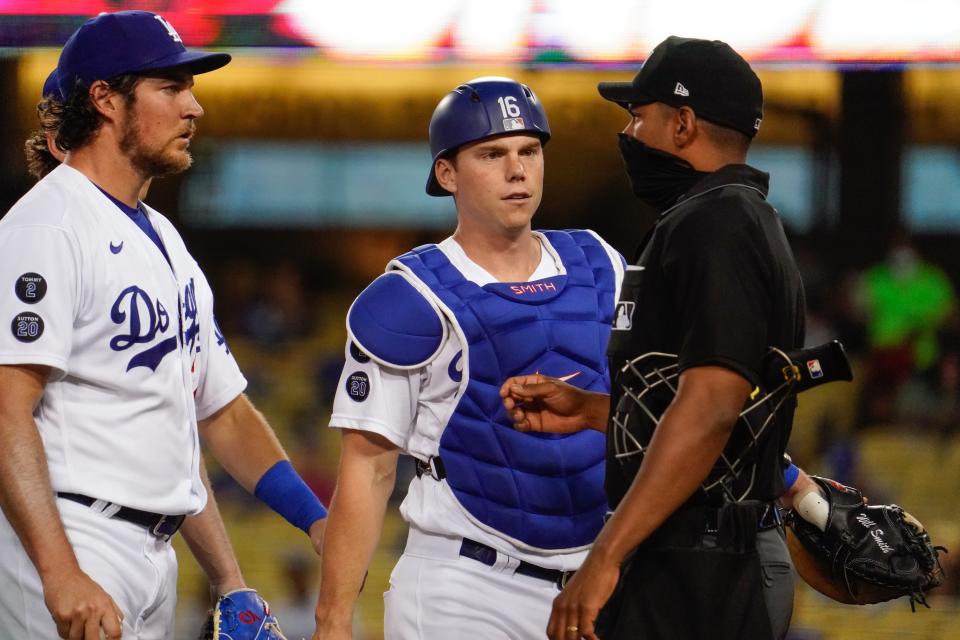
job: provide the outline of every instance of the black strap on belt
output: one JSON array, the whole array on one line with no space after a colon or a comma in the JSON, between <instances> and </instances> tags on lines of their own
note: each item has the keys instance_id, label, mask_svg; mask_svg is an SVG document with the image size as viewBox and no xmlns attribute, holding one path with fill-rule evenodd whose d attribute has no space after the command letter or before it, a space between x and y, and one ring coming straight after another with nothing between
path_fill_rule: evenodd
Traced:
<instances>
[{"instance_id":1,"label":"black strap on belt","mask_svg":"<svg viewBox=\"0 0 960 640\"><path fill-rule=\"evenodd\" d=\"M419 479L422 475L427 475L439 481L446 477L445 465L439 456L432 456L426 461L414 458L416 469L416 475Z\"/></svg>"},{"instance_id":2,"label":"black strap on belt","mask_svg":"<svg viewBox=\"0 0 960 640\"><path fill-rule=\"evenodd\" d=\"M515 573L544 580L553 583L562 590L575 572L544 568L521 560ZM458 555L472 559L492 567L496 563L498 552L493 548L478 542L464 538Z\"/></svg>"},{"instance_id":3,"label":"black strap on belt","mask_svg":"<svg viewBox=\"0 0 960 640\"><path fill-rule=\"evenodd\" d=\"M762 502L761 511L757 519L757 531L763 531L775 528L781 525L782 520L778 506L773 502ZM720 509L711 507L704 507L693 517L702 518L704 525L704 532L714 534L719 531Z\"/></svg>"},{"instance_id":4,"label":"black strap on belt","mask_svg":"<svg viewBox=\"0 0 960 640\"><path fill-rule=\"evenodd\" d=\"M164 515L121 506L117 512L111 516L146 528L152 535L165 541L170 539L179 529L185 519L185 515ZM89 507L99 500L86 495L64 492L58 492L57 496Z\"/></svg>"},{"instance_id":5,"label":"black strap on belt","mask_svg":"<svg viewBox=\"0 0 960 640\"><path fill-rule=\"evenodd\" d=\"M703 541L705 536L713 536L725 544L752 547L755 533L779 527L782 522L779 508L775 502L749 501L726 504L721 507L702 505L683 507L669 517L650 537L650 543L654 546L699 546Z\"/></svg>"}]
</instances>

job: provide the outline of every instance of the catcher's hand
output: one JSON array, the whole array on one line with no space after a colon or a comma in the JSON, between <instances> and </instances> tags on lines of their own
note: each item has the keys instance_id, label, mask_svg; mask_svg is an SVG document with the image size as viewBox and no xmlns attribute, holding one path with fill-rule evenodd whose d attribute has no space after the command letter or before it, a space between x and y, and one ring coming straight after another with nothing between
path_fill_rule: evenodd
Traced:
<instances>
[{"instance_id":1,"label":"catcher's hand","mask_svg":"<svg viewBox=\"0 0 960 640\"><path fill-rule=\"evenodd\" d=\"M199 640L286 640L279 626L277 618L272 614L266 601L253 589L238 589L220 596L216 605L209 615L199 636Z\"/></svg>"},{"instance_id":2,"label":"catcher's hand","mask_svg":"<svg viewBox=\"0 0 960 640\"><path fill-rule=\"evenodd\" d=\"M788 519L788 545L797 570L807 583L822 593L838 601L849 604L871 604L906 596L910 598L912 609L917 601L928 607L924 593L942 583L942 574L937 553L946 549L934 546L922 524L897 505L867 505L859 491L825 478L810 476L822 488L829 505L829 514L824 532L792 511Z\"/></svg>"}]
</instances>

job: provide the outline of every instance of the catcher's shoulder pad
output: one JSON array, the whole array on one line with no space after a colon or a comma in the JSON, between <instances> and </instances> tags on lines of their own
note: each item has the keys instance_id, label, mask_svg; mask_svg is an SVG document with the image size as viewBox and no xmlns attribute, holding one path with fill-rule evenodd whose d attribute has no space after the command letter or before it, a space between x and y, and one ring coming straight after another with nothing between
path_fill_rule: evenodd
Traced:
<instances>
[{"instance_id":1,"label":"catcher's shoulder pad","mask_svg":"<svg viewBox=\"0 0 960 640\"><path fill-rule=\"evenodd\" d=\"M350 337L360 349L381 365L399 369L412 369L426 365L436 357L447 335L447 325L436 303L416 286L404 272L390 271L378 277L354 301L347 314L347 327Z\"/></svg>"},{"instance_id":2,"label":"catcher's shoulder pad","mask_svg":"<svg viewBox=\"0 0 960 640\"><path fill-rule=\"evenodd\" d=\"M213 640L286 640L279 626L277 619L272 613L266 601L253 589L239 589L220 596L213 612Z\"/></svg>"}]
</instances>

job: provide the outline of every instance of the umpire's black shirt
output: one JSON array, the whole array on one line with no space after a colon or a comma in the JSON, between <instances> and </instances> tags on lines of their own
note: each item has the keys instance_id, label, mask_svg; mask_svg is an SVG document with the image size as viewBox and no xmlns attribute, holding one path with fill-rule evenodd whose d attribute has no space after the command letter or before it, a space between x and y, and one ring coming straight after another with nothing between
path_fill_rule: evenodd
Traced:
<instances>
[{"instance_id":1,"label":"umpire's black shirt","mask_svg":"<svg viewBox=\"0 0 960 640\"><path fill-rule=\"evenodd\" d=\"M733 370L757 386L762 357L770 345L786 350L803 346L805 302L801 279L776 211L766 202L769 175L745 165L728 165L703 177L672 207L661 214L641 250L636 265L627 268L608 349L611 375L611 415L623 393L617 374L627 360L652 351L677 354L681 371L696 366L719 365ZM774 500L782 491L781 457L791 430L794 403L783 407L759 450L761 463L748 498ZM618 505L633 479L613 456L612 439L608 434L606 490L612 509ZM705 497L698 491L690 503L702 501ZM640 440L649 443L649 433Z\"/></svg>"}]
</instances>

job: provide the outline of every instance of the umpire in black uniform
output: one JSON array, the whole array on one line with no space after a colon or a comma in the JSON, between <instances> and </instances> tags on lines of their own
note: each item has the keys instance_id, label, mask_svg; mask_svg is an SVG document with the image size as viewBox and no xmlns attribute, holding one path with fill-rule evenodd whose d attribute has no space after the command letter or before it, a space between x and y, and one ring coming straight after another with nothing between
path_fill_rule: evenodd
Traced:
<instances>
[{"instance_id":1,"label":"umpire in black uniform","mask_svg":"<svg viewBox=\"0 0 960 640\"><path fill-rule=\"evenodd\" d=\"M745 164L748 148L762 121L762 84L745 60L723 42L671 37L656 47L632 82L599 84L601 96L628 109L630 120L620 137L620 148L635 195L658 211L659 217L639 249L636 264L627 268L608 350L612 380L610 397L578 393L554 382L552 389L504 385L505 403L521 429L563 431L588 425L608 432L607 489L612 514L584 564L555 602L548 633L553 640L576 638L667 640L768 640L785 636L792 608L793 582L790 560L773 503L783 492L782 459L793 421L793 400L780 406L759 438L752 437L739 415L760 383L761 363L769 345L786 351L802 347L804 336L804 296L800 276L776 212L767 202L768 175ZM641 378L657 379L663 360L637 357L652 353L670 354L676 381L659 407L637 408ZM616 443L632 442L640 455L623 455Z\"/></svg>"}]
</instances>

